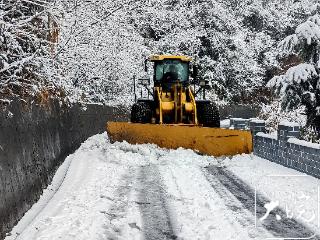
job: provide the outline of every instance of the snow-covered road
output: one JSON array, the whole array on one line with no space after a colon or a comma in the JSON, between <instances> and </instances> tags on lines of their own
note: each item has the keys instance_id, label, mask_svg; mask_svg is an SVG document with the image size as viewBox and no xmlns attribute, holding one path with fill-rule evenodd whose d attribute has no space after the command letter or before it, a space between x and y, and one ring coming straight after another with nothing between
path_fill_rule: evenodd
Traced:
<instances>
[{"instance_id":1,"label":"snow-covered road","mask_svg":"<svg viewBox=\"0 0 320 240\"><path fill-rule=\"evenodd\" d=\"M236 239L274 239L278 238L297 239L320 239L319 226L319 180L251 155L236 156L232 158L216 158L200 155L190 150L171 150L161 149L153 145L132 145L125 143L110 144L106 134L100 134L89 139L73 154L68 157L56 174L52 183L44 192L42 197L16 226L6 240L18 239L22 240L87 239L128 239L215 239L219 240ZM265 215L268 208L272 213Z\"/></svg>"}]
</instances>

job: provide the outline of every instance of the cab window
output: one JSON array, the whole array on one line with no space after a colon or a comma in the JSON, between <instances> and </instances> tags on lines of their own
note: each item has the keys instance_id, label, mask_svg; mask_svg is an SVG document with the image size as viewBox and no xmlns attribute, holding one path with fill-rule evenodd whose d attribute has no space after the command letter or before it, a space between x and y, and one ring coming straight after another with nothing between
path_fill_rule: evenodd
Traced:
<instances>
[{"instance_id":1,"label":"cab window","mask_svg":"<svg viewBox=\"0 0 320 240\"><path fill-rule=\"evenodd\" d=\"M184 82L184 81L188 81L189 68L189 64L187 62L183 62L180 60L165 60L161 62L156 62L155 73L155 80L157 81L161 81L165 80L164 77L167 78L174 80L178 80Z\"/></svg>"}]
</instances>

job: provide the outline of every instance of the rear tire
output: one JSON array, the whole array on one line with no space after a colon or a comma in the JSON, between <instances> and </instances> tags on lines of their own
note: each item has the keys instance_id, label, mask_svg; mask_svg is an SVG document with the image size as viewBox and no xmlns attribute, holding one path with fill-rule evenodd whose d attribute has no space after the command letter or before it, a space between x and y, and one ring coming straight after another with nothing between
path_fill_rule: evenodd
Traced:
<instances>
[{"instance_id":1,"label":"rear tire","mask_svg":"<svg viewBox=\"0 0 320 240\"><path fill-rule=\"evenodd\" d=\"M220 116L218 108L215 104L208 102L198 102L197 105L197 116L199 123L203 125L205 127L209 127L220 128Z\"/></svg>"},{"instance_id":2,"label":"rear tire","mask_svg":"<svg viewBox=\"0 0 320 240\"><path fill-rule=\"evenodd\" d=\"M152 115L152 110L151 105L145 102L139 102L134 104L133 105L131 111L131 122L134 123L151 123Z\"/></svg>"}]
</instances>

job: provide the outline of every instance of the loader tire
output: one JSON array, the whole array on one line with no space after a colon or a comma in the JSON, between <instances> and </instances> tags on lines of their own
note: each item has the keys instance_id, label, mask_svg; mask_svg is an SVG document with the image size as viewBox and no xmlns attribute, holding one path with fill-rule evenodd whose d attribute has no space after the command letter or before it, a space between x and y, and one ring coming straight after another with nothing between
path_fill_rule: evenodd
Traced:
<instances>
[{"instance_id":1,"label":"loader tire","mask_svg":"<svg viewBox=\"0 0 320 240\"><path fill-rule=\"evenodd\" d=\"M203 102L205 103L197 104L197 115L199 123L203 125L205 127L212 127L219 128L220 126L220 116L218 108L215 104L207 102Z\"/></svg>"},{"instance_id":2,"label":"loader tire","mask_svg":"<svg viewBox=\"0 0 320 240\"><path fill-rule=\"evenodd\" d=\"M152 110L151 105L145 102L139 102L134 104L133 105L131 111L131 122L134 123L151 123L152 115Z\"/></svg>"}]
</instances>

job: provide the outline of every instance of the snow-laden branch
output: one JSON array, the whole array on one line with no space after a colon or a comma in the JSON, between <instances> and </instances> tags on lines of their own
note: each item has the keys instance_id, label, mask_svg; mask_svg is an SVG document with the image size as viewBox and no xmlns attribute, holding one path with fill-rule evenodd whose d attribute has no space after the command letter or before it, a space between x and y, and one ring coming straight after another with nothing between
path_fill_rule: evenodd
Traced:
<instances>
[{"instance_id":1,"label":"snow-laden branch","mask_svg":"<svg viewBox=\"0 0 320 240\"><path fill-rule=\"evenodd\" d=\"M45 5L29 0L22 0L20 1L24 2L35 5L41 7L46 7Z\"/></svg>"},{"instance_id":2,"label":"snow-laden branch","mask_svg":"<svg viewBox=\"0 0 320 240\"><path fill-rule=\"evenodd\" d=\"M11 69L11 68L15 68L23 65L29 62L34 59L35 55L36 57L37 52L36 51L33 55L26 57L25 57L18 61L16 61L10 64L6 64L4 68L0 69L0 73L6 72L7 71Z\"/></svg>"},{"instance_id":3,"label":"snow-laden branch","mask_svg":"<svg viewBox=\"0 0 320 240\"><path fill-rule=\"evenodd\" d=\"M19 1L9 0L4 3L0 25L1 26L0 37L0 94L4 92L10 93L13 96L31 96L44 87L54 86L53 81L58 78L57 69L57 65L52 61L51 57L58 35L58 26L52 13L53 9L53 2L42 0L23 0Z\"/></svg>"},{"instance_id":4,"label":"snow-laden branch","mask_svg":"<svg viewBox=\"0 0 320 240\"><path fill-rule=\"evenodd\" d=\"M294 52L296 48L300 45L305 42L309 45L313 43L314 42L319 42L320 40L320 17L319 15L316 15L309 17L307 21L301 24L296 28L295 33L287 37L279 43L279 49L280 49L284 52Z\"/></svg>"},{"instance_id":5,"label":"snow-laden branch","mask_svg":"<svg viewBox=\"0 0 320 240\"><path fill-rule=\"evenodd\" d=\"M314 41L319 41L320 39L320 25L317 24L309 20L305 22L297 27L296 32L296 34L300 40L306 40L308 45L309 45Z\"/></svg>"},{"instance_id":6,"label":"snow-laden branch","mask_svg":"<svg viewBox=\"0 0 320 240\"><path fill-rule=\"evenodd\" d=\"M308 64L304 63L297 66L291 67L291 68L287 70L286 74L278 76L275 77L270 80L267 85L269 87L277 87L281 86L285 87L290 84L300 84L303 82L309 81L311 79L318 76L318 74L313 64Z\"/></svg>"},{"instance_id":7,"label":"snow-laden branch","mask_svg":"<svg viewBox=\"0 0 320 240\"><path fill-rule=\"evenodd\" d=\"M297 35L295 34L288 36L283 40L280 42L278 48L281 49L282 52L294 52L295 47L298 45L299 41L299 39Z\"/></svg>"},{"instance_id":8,"label":"snow-laden branch","mask_svg":"<svg viewBox=\"0 0 320 240\"><path fill-rule=\"evenodd\" d=\"M290 68L285 75L286 79L288 79L288 83L293 84L299 84L303 82L305 82L313 78L314 77L318 76L318 74L313 64L309 64L306 63Z\"/></svg>"}]
</instances>

